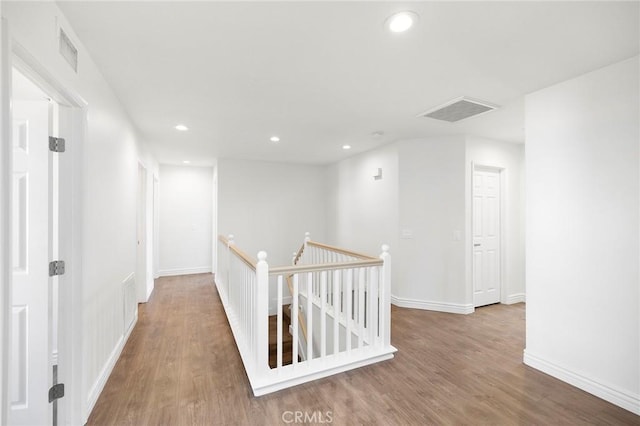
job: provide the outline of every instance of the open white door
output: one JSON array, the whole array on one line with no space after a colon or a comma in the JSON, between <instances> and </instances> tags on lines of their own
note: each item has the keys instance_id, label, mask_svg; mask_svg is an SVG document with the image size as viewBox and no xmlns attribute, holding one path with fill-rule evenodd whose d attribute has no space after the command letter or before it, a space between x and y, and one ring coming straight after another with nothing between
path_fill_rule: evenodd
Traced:
<instances>
[{"instance_id":1,"label":"open white door","mask_svg":"<svg viewBox=\"0 0 640 426\"><path fill-rule=\"evenodd\" d=\"M500 171L481 168L474 168L473 175L473 220L472 224L473 240L473 272L474 306L477 307L500 302L501 276L500 230L501 232L500 213Z\"/></svg>"},{"instance_id":2,"label":"open white door","mask_svg":"<svg viewBox=\"0 0 640 426\"><path fill-rule=\"evenodd\" d=\"M48 399L48 393L52 380L49 314L50 281L49 276L49 243L50 239L49 220L49 149L48 145L49 119L49 103L46 99L22 101L13 99L13 196L12 235L13 258L12 317L10 353L9 396L10 401L8 419L10 425L47 425L52 423L52 411Z\"/></svg>"}]
</instances>

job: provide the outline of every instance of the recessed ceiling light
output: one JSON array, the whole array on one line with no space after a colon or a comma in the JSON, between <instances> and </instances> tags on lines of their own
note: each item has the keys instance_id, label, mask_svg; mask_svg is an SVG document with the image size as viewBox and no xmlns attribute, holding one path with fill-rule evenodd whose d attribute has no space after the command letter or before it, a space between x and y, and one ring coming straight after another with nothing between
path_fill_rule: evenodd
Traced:
<instances>
[{"instance_id":1,"label":"recessed ceiling light","mask_svg":"<svg viewBox=\"0 0 640 426\"><path fill-rule=\"evenodd\" d=\"M188 160L183 160L183 164L189 164L192 163Z\"/></svg>"},{"instance_id":2,"label":"recessed ceiling light","mask_svg":"<svg viewBox=\"0 0 640 426\"><path fill-rule=\"evenodd\" d=\"M410 11L402 11L392 15L387 19L385 24L389 31L396 33L408 31L418 19L418 15L414 12Z\"/></svg>"},{"instance_id":3,"label":"recessed ceiling light","mask_svg":"<svg viewBox=\"0 0 640 426\"><path fill-rule=\"evenodd\" d=\"M270 141L276 143L280 141L280 138L277 136L272 136L271 138L270 136Z\"/></svg>"},{"instance_id":4,"label":"recessed ceiling light","mask_svg":"<svg viewBox=\"0 0 640 426\"><path fill-rule=\"evenodd\" d=\"M343 150L347 150L351 149L351 145L346 144L342 146L342 148Z\"/></svg>"},{"instance_id":5,"label":"recessed ceiling light","mask_svg":"<svg viewBox=\"0 0 640 426\"><path fill-rule=\"evenodd\" d=\"M188 129L188 127L182 124L179 124L175 126L175 129L181 131L187 131Z\"/></svg>"}]
</instances>

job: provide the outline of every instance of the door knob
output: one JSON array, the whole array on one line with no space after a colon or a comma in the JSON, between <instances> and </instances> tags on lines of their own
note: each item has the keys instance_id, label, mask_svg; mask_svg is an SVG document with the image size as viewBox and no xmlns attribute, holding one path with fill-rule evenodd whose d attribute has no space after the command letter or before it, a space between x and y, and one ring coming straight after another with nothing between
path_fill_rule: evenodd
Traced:
<instances>
[{"instance_id":1,"label":"door knob","mask_svg":"<svg viewBox=\"0 0 640 426\"><path fill-rule=\"evenodd\" d=\"M475 242L474 247L481 246L481 244L480 243L476 243Z\"/></svg>"}]
</instances>

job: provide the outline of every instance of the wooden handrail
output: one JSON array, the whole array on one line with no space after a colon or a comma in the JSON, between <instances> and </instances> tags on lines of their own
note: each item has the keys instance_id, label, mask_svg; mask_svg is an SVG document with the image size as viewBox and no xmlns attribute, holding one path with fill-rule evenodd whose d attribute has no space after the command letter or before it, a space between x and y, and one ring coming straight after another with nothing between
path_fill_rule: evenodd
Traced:
<instances>
[{"instance_id":1,"label":"wooden handrail","mask_svg":"<svg viewBox=\"0 0 640 426\"><path fill-rule=\"evenodd\" d=\"M219 241L225 244L232 251L248 266L254 270L256 269L256 260L251 257L244 252L233 244L229 245L229 241L223 234L218 236Z\"/></svg>"},{"instance_id":2,"label":"wooden handrail","mask_svg":"<svg viewBox=\"0 0 640 426\"><path fill-rule=\"evenodd\" d=\"M300 259L304 251L305 246L303 243L300 248L297 252L295 258L293 263L295 266Z\"/></svg>"},{"instance_id":3,"label":"wooden handrail","mask_svg":"<svg viewBox=\"0 0 640 426\"><path fill-rule=\"evenodd\" d=\"M234 245L229 245L230 250L231 250L248 266L254 270L256 269L256 260L252 258Z\"/></svg>"},{"instance_id":4,"label":"wooden handrail","mask_svg":"<svg viewBox=\"0 0 640 426\"><path fill-rule=\"evenodd\" d=\"M308 241L307 244L335 252L362 259L377 259L379 258L369 256L364 254L352 251L321 243L313 241Z\"/></svg>"},{"instance_id":5,"label":"wooden handrail","mask_svg":"<svg viewBox=\"0 0 640 426\"><path fill-rule=\"evenodd\" d=\"M308 272L317 272L325 270L344 269L378 266L383 265L383 259L369 258L371 259L346 262L304 265L286 266L270 268L269 273L270 275L293 274Z\"/></svg>"}]
</instances>

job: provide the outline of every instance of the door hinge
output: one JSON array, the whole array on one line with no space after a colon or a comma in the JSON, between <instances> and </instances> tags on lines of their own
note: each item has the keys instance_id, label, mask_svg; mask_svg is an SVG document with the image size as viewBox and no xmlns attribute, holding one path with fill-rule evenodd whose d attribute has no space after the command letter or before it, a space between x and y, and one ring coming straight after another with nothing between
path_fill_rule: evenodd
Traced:
<instances>
[{"instance_id":1,"label":"door hinge","mask_svg":"<svg viewBox=\"0 0 640 426\"><path fill-rule=\"evenodd\" d=\"M51 136L49 136L49 147L50 151L59 153L64 152L65 152L65 139L63 138L58 138Z\"/></svg>"},{"instance_id":2,"label":"door hinge","mask_svg":"<svg viewBox=\"0 0 640 426\"><path fill-rule=\"evenodd\" d=\"M63 261L53 261L49 263L49 276L51 277L55 276L62 275L65 273L65 262Z\"/></svg>"},{"instance_id":3,"label":"door hinge","mask_svg":"<svg viewBox=\"0 0 640 426\"><path fill-rule=\"evenodd\" d=\"M52 386L49 390L49 401L50 403L54 401L63 397L65 392L63 383L59 383Z\"/></svg>"}]
</instances>

